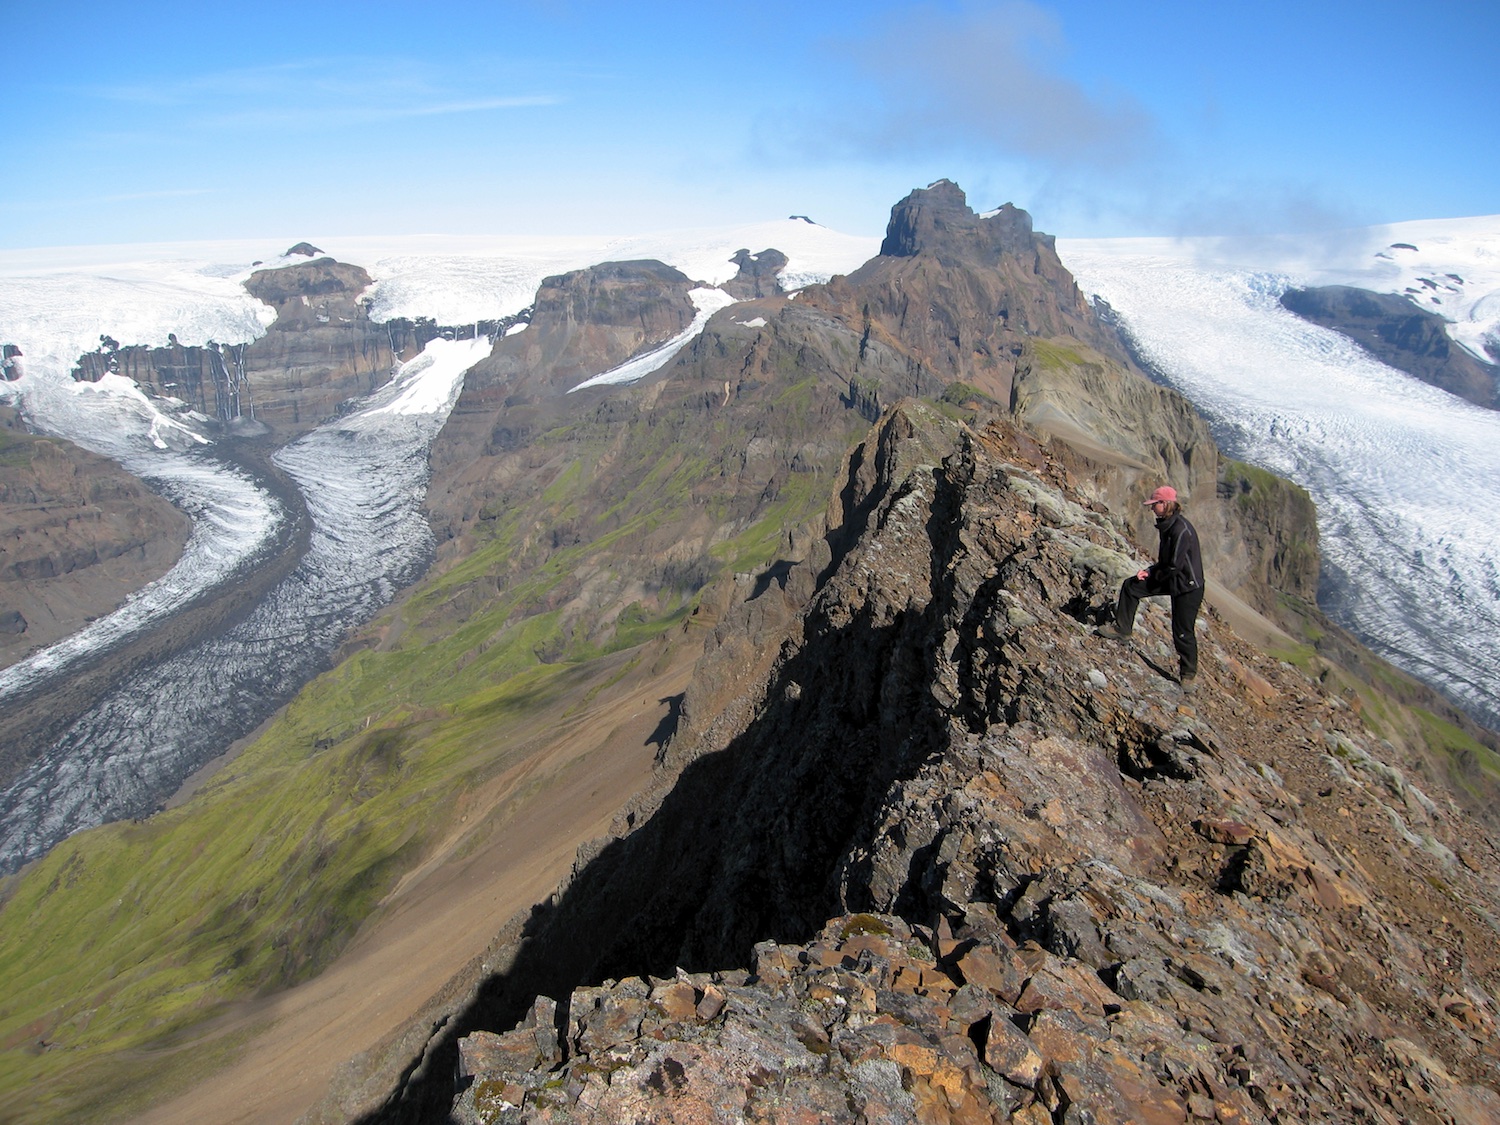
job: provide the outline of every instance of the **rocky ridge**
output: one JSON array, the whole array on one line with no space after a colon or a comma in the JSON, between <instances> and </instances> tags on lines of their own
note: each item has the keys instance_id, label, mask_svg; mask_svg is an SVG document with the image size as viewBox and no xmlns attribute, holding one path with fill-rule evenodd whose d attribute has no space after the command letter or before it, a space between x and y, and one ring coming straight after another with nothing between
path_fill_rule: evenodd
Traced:
<instances>
[{"instance_id":1,"label":"rocky ridge","mask_svg":"<svg viewBox=\"0 0 1500 1125\"><path fill-rule=\"evenodd\" d=\"M602 395L561 429L512 427L515 408L538 406L513 374L475 381L434 455L434 504L455 558L486 535L485 494L540 515L529 496L561 498L483 581L501 588L561 557L576 580L544 606L596 631L635 590L619 580L630 556L698 558L803 473L826 474L827 513L792 527L768 557L697 595L715 631L662 755L659 784L623 812L612 836L581 850L572 878L546 903L510 921L487 952L408 1033L351 1069L317 1118L380 1121L603 1119L633 1112L691 1120L706 1089L750 1119L775 1118L809 1082L848 1119L939 1120L932 1082L954 1093L943 1112L1022 1120L1182 1120L1203 1110L1230 1120L1449 1120L1492 1110L1494 1057L1480 1040L1496 1014L1495 870L1489 846L1461 806L1465 789L1406 727L1362 717L1366 699L1314 662L1305 672L1246 645L1211 611L1204 626L1205 688L1191 701L1178 693L1163 613L1147 617L1141 643L1121 649L1094 638L1090 627L1151 541L1138 496L1163 478L1178 481L1205 539L1217 588L1269 608L1316 585L1310 505L1283 482L1223 463L1191 405L1143 377L1066 277L1051 278L1047 241L1007 211L978 216L943 182L896 206L890 254L795 299L765 297L717 314L691 349L636 390ZM832 938L878 914L916 968L902 977L932 1003L831 998L814 1044L894 1021L925 1042L922 1069L898 1063L903 1101L883 1119L867 1099L896 1089L839 1047L785 1071L788 1054L725 1051L750 1025L803 1042L766 1014L794 1001L806 1016L812 973L851 967ZM608 530L605 554L563 555L635 492L638 457L654 490L677 463L713 508L636 532ZM1041 1063L1008 1076L986 1052L1014 1029ZM867 417L879 424L847 457L841 435ZM997 299L1008 284L1017 327L995 327ZM948 414L903 400L910 395L969 404ZM1030 984L1069 999L1019 1003ZM596 489L559 487L580 465ZM449 603L455 610L484 597L478 584ZM785 981L756 952L771 941ZM681 462L683 448L705 451L708 465Z\"/></svg>"},{"instance_id":2,"label":"rocky ridge","mask_svg":"<svg viewBox=\"0 0 1500 1125\"><path fill-rule=\"evenodd\" d=\"M1500 1119L1495 1028L1500 971L1495 849L1450 800L1416 785L1348 703L1249 646L1209 614L1203 693L1186 699L1163 670L1172 664L1164 614L1148 614L1135 647L1095 639L1087 622L1136 551L1088 490L1083 466L1001 426L976 437L905 406L894 410L854 459L841 524L860 536L726 615L693 683L657 789L620 818L617 837L582 854L571 883L496 950L467 1020L483 1023L458 1042L459 1121L498 1121L737 1120L1121 1122L1258 1121L1473 1122ZM583 984L538 996L529 986L575 977Z\"/></svg>"}]
</instances>

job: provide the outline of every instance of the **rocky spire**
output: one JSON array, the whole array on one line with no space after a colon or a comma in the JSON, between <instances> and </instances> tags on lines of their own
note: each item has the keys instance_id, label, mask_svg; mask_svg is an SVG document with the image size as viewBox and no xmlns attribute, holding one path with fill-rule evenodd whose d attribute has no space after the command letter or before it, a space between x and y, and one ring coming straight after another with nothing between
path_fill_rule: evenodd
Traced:
<instances>
[{"instance_id":1,"label":"rocky spire","mask_svg":"<svg viewBox=\"0 0 1500 1125\"><path fill-rule=\"evenodd\" d=\"M951 259L992 260L1006 253L1034 251L1034 235L1030 215L1008 203L984 216L978 215L968 206L965 192L950 180L942 179L924 189L916 189L894 207L880 251L883 257L912 257L925 252L946 261ZM1052 240L1043 236L1049 247Z\"/></svg>"}]
</instances>

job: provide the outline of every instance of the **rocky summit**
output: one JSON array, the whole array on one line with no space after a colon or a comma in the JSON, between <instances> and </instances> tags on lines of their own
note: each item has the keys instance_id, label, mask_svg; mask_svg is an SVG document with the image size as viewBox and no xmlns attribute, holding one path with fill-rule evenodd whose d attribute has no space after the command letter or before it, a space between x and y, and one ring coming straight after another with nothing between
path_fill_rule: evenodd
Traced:
<instances>
[{"instance_id":1,"label":"rocky summit","mask_svg":"<svg viewBox=\"0 0 1500 1125\"><path fill-rule=\"evenodd\" d=\"M1220 458L1192 408L1138 373L1018 211L974 216L954 186L942 183L897 205L883 255L850 277L763 305L768 323L752 335L715 320L702 343L650 392L659 408L676 382L734 386L695 399L704 410L742 401L793 341L807 373L823 356L857 365L845 406L877 415L831 482L829 507L768 566L715 580L696 603L713 628L648 791L628 805L547 902L510 920L487 952L383 1057L366 1059L321 1111L365 1104L362 1120L494 1122L746 1121L1119 1123L1500 1121L1500 861L1492 842L1494 782L1471 760L1455 759L1395 701L1409 686L1370 692L1355 645L1335 635L1318 656L1280 629L1308 619L1317 563L1305 495ZM1154 545L1138 497L1163 478L1180 481L1212 564L1196 691L1178 684L1166 607L1151 604L1126 645L1100 639L1093 627ZM501 386L465 388L500 409ZM371 1102L397 1060L401 1077Z\"/></svg>"}]
</instances>

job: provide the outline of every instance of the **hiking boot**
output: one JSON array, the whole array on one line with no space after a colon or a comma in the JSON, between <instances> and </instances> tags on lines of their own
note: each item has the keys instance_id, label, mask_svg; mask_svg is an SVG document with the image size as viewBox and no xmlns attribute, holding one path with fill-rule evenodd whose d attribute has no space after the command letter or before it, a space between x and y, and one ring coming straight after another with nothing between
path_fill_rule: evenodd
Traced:
<instances>
[{"instance_id":1,"label":"hiking boot","mask_svg":"<svg viewBox=\"0 0 1500 1125\"><path fill-rule=\"evenodd\" d=\"M1096 629L1096 635L1105 639L1120 641L1129 640L1132 636L1132 630L1121 630L1115 623L1108 623Z\"/></svg>"},{"instance_id":2,"label":"hiking boot","mask_svg":"<svg viewBox=\"0 0 1500 1125\"><path fill-rule=\"evenodd\" d=\"M1196 674L1187 674L1181 676L1179 681L1181 691L1183 695L1190 695L1194 694L1197 684L1197 679Z\"/></svg>"}]
</instances>

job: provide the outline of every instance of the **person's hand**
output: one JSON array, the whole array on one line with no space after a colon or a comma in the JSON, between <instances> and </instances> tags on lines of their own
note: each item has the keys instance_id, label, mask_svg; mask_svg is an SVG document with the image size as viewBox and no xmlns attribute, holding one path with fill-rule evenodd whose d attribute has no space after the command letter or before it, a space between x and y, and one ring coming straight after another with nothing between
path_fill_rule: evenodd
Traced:
<instances>
[{"instance_id":1,"label":"person's hand","mask_svg":"<svg viewBox=\"0 0 1500 1125\"><path fill-rule=\"evenodd\" d=\"M1145 581L1148 577L1150 571L1143 569L1138 571L1136 577L1140 580Z\"/></svg>"}]
</instances>

